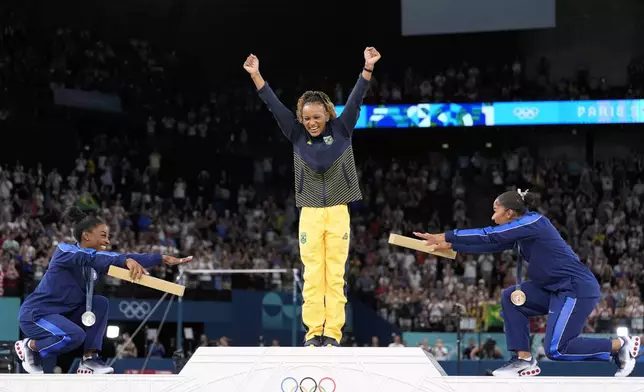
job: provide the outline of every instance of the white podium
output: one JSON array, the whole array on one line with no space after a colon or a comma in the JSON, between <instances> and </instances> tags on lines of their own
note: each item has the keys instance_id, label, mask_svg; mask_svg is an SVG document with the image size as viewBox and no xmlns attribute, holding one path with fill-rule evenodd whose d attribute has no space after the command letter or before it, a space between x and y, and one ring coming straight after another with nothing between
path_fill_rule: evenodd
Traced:
<instances>
[{"instance_id":1,"label":"white podium","mask_svg":"<svg viewBox=\"0 0 644 392\"><path fill-rule=\"evenodd\" d=\"M396 348L294 347L201 347L194 354L181 372L179 376L207 377L210 383L221 385L222 390L232 391L242 385L244 391L280 391L291 392L303 390L312 392L316 390L315 385L327 392L338 391L405 391L426 384L429 379L447 376L439 363L429 354L420 348Z\"/></svg>"},{"instance_id":2,"label":"white podium","mask_svg":"<svg viewBox=\"0 0 644 392\"><path fill-rule=\"evenodd\" d=\"M245 392L490 392L540 392L544 390L560 392L644 392L644 378L588 377L584 378L536 377L501 379L493 377L447 377L439 363L419 348L347 348L229 347L203 347L197 351L178 375L50 375L0 374L0 392Z\"/></svg>"}]
</instances>

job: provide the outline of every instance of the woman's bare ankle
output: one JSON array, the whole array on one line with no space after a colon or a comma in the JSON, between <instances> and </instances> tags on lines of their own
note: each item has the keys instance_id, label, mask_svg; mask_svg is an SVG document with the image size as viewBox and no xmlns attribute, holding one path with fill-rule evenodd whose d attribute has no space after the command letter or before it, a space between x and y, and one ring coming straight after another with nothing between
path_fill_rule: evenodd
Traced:
<instances>
[{"instance_id":1,"label":"woman's bare ankle","mask_svg":"<svg viewBox=\"0 0 644 392\"><path fill-rule=\"evenodd\" d=\"M523 359L531 359L532 357L531 353L526 351L518 351L517 354L518 358Z\"/></svg>"}]
</instances>

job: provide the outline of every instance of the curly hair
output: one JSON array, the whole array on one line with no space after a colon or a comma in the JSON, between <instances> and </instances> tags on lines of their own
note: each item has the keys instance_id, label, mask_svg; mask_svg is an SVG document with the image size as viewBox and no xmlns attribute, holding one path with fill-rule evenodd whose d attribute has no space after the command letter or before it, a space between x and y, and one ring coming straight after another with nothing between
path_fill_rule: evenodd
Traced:
<instances>
[{"instance_id":1,"label":"curly hair","mask_svg":"<svg viewBox=\"0 0 644 392\"><path fill-rule=\"evenodd\" d=\"M297 120L301 123L303 123L303 116L302 112L305 105L313 103L317 103L323 105L326 113L328 114L330 119L334 119L338 117L334 106L328 95L323 92L317 91L307 91L298 99L297 106Z\"/></svg>"}]
</instances>

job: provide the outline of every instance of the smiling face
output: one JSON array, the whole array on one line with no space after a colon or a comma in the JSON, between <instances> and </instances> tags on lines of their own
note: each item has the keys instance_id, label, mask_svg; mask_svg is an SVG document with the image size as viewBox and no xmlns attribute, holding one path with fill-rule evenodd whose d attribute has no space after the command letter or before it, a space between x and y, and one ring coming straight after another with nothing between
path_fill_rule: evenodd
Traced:
<instances>
[{"instance_id":1,"label":"smiling face","mask_svg":"<svg viewBox=\"0 0 644 392\"><path fill-rule=\"evenodd\" d=\"M318 136L324 131L327 121L329 121L329 114L327 113L324 105L320 103L308 103L303 106L302 113L302 121L304 126L311 136Z\"/></svg>"},{"instance_id":2,"label":"smiling face","mask_svg":"<svg viewBox=\"0 0 644 392\"><path fill-rule=\"evenodd\" d=\"M334 105L325 93L318 91L307 91L298 99L296 116L298 121L301 123L309 134L314 137L318 136L324 132L327 122L337 118L337 114Z\"/></svg>"},{"instance_id":3,"label":"smiling face","mask_svg":"<svg viewBox=\"0 0 644 392\"><path fill-rule=\"evenodd\" d=\"M83 232L82 237L81 247L94 249L98 251L106 251L109 247L110 243L109 236L109 227L104 224L97 225L90 231Z\"/></svg>"}]
</instances>

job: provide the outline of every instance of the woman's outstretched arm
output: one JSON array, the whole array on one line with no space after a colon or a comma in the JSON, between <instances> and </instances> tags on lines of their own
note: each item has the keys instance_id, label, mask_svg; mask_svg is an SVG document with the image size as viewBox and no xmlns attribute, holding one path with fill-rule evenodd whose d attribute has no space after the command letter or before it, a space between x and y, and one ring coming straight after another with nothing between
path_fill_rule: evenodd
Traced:
<instances>
[{"instance_id":1,"label":"woman's outstretched arm","mask_svg":"<svg viewBox=\"0 0 644 392\"><path fill-rule=\"evenodd\" d=\"M441 244L445 242L450 243L454 246L457 244L466 245L471 245L512 244L520 240L538 236L541 228L539 222L543 216L540 214L527 214L511 222L504 224L492 227L469 229L457 229L440 234L432 234L415 232L414 235L426 240L427 245Z\"/></svg>"},{"instance_id":2,"label":"woman's outstretched arm","mask_svg":"<svg viewBox=\"0 0 644 392\"><path fill-rule=\"evenodd\" d=\"M266 83L259 71L259 60L256 55L250 54L244 63L243 68L249 73L261 99L263 100L269 110L273 115L284 135L291 141L293 140L293 135L296 128L296 124L295 115L281 102L268 83Z\"/></svg>"},{"instance_id":3,"label":"woman's outstretched arm","mask_svg":"<svg viewBox=\"0 0 644 392\"><path fill-rule=\"evenodd\" d=\"M369 83L371 79L375 64L381 57L380 53L373 47L367 47L364 52L365 63L362 72L348 98L345 106L339 118L349 137L354 130L360 112L360 108L363 102L364 97L369 87Z\"/></svg>"}]
</instances>

